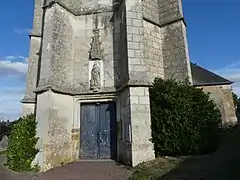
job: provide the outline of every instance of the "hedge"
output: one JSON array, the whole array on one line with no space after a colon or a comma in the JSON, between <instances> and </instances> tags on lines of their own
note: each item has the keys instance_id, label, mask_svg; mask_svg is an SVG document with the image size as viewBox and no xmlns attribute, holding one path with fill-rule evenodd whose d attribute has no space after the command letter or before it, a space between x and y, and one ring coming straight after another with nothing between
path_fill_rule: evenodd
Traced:
<instances>
[{"instance_id":1,"label":"hedge","mask_svg":"<svg viewBox=\"0 0 240 180\"><path fill-rule=\"evenodd\" d=\"M154 145L156 156L163 156L161 155L174 156L189 155L206 153L215 151L219 146L219 135L221 120L221 116L220 112L216 107L214 103L210 98L208 94L205 93L200 89L190 85L189 81L177 82L172 79L164 80L157 77L149 91L150 93L151 116L152 122L152 140Z\"/></svg>"},{"instance_id":2,"label":"hedge","mask_svg":"<svg viewBox=\"0 0 240 180\"><path fill-rule=\"evenodd\" d=\"M34 160L35 156L38 152L38 151L35 146L38 140L36 136L36 127L37 123L33 114L23 117L19 118L13 126L10 135L9 141L9 145L7 149L7 161L6 165L11 169L15 171L22 172L26 172L34 170L37 170L37 166L36 168L32 168L30 163Z\"/></svg>"}]
</instances>

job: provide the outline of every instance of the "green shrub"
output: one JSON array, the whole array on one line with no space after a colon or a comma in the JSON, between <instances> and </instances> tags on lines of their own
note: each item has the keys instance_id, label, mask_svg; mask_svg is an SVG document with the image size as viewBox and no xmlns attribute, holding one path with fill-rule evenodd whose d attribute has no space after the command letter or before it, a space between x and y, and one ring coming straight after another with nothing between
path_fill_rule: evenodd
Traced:
<instances>
[{"instance_id":1,"label":"green shrub","mask_svg":"<svg viewBox=\"0 0 240 180\"><path fill-rule=\"evenodd\" d=\"M183 82L177 82L173 80L164 80L157 78L150 89L151 110L152 124L152 138L155 148L156 156L165 155L176 156L206 153L214 151L218 148L219 140L219 126L221 122L221 116L220 112L216 107L213 101L209 99L209 94L204 93L202 90L192 86L187 81Z\"/></svg>"},{"instance_id":2,"label":"green shrub","mask_svg":"<svg viewBox=\"0 0 240 180\"><path fill-rule=\"evenodd\" d=\"M34 170L31 166L31 162L34 160L35 156L38 152L38 151L35 147L38 140L38 138L36 138L36 127L37 123L33 114L26 116L22 118L19 118L13 126L10 135L9 141L9 145L7 151L7 163L6 165L11 169L15 171L21 172L25 172Z\"/></svg>"}]
</instances>

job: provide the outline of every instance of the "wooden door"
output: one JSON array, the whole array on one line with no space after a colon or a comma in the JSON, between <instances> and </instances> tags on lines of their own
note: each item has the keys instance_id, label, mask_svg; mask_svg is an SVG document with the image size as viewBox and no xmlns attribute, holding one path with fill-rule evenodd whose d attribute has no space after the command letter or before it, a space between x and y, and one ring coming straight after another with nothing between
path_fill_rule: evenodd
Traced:
<instances>
[{"instance_id":1,"label":"wooden door","mask_svg":"<svg viewBox=\"0 0 240 180\"><path fill-rule=\"evenodd\" d=\"M116 129L116 110L115 103L112 102L108 103L84 104L81 107L81 117L80 132L81 130L80 137L80 159L115 159L116 155L116 134L117 136Z\"/></svg>"}]
</instances>

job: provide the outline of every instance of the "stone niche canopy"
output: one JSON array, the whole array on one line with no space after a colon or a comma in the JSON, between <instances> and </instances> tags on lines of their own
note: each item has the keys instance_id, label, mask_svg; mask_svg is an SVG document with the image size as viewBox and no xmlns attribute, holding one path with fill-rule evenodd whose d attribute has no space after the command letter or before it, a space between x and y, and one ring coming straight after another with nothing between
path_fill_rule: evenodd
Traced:
<instances>
[{"instance_id":1,"label":"stone niche canopy","mask_svg":"<svg viewBox=\"0 0 240 180\"><path fill-rule=\"evenodd\" d=\"M96 26L93 30L93 34L91 46L89 53L89 60L103 60L103 48L102 50L101 46L102 42L101 44L100 40L99 30Z\"/></svg>"}]
</instances>

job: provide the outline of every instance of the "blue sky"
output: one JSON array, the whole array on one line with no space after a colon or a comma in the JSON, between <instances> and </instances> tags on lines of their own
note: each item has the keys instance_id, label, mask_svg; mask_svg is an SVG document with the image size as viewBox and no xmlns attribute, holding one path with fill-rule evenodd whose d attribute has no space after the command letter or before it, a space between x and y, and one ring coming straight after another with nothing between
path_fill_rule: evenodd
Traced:
<instances>
[{"instance_id":1,"label":"blue sky","mask_svg":"<svg viewBox=\"0 0 240 180\"><path fill-rule=\"evenodd\" d=\"M183 6L185 18L188 25L188 39L190 55L191 60L206 68L235 81L234 89L240 96L240 13L239 9L240 5L240 0L183 0ZM28 33L31 31L33 14L34 0L17 0L13 1L5 1L1 2L0 11L0 20L1 24L0 33L0 118L2 117L13 120L14 119L21 115L22 108L20 101L22 99L25 89L25 81L26 77L29 48L29 40Z\"/></svg>"}]
</instances>

